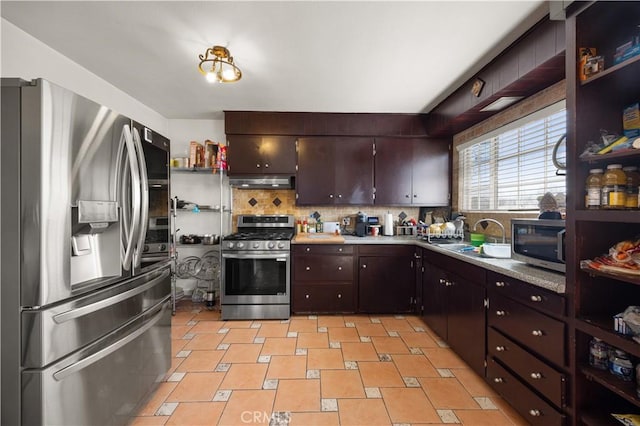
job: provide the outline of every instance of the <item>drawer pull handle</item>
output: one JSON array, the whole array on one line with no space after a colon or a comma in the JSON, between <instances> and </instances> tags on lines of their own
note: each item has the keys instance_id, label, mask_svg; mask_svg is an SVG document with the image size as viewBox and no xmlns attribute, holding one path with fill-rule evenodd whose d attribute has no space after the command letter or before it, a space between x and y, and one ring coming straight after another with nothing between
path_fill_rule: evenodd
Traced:
<instances>
[{"instance_id":1,"label":"drawer pull handle","mask_svg":"<svg viewBox=\"0 0 640 426\"><path fill-rule=\"evenodd\" d=\"M340 266L338 266L338 270L341 271L342 269L342 267Z\"/></svg>"},{"instance_id":2,"label":"drawer pull handle","mask_svg":"<svg viewBox=\"0 0 640 426\"><path fill-rule=\"evenodd\" d=\"M542 301L542 297L538 295L532 295L530 298L531 301L534 302L540 302Z\"/></svg>"},{"instance_id":3,"label":"drawer pull handle","mask_svg":"<svg viewBox=\"0 0 640 426\"><path fill-rule=\"evenodd\" d=\"M499 310L497 312L496 310L496 315L499 316L504 316L506 315L505 311Z\"/></svg>"},{"instance_id":4,"label":"drawer pull handle","mask_svg":"<svg viewBox=\"0 0 640 426\"><path fill-rule=\"evenodd\" d=\"M499 377L495 377L497 378L494 378L494 382L497 383L503 383L503 379Z\"/></svg>"},{"instance_id":5,"label":"drawer pull handle","mask_svg":"<svg viewBox=\"0 0 640 426\"><path fill-rule=\"evenodd\" d=\"M366 264L363 264L362 267L364 269L366 269L367 265L366 267Z\"/></svg>"},{"instance_id":6,"label":"drawer pull handle","mask_svg":"<svg viewBox=\"0 0 640 426\"><path fill-rule=\"evenodd\" d=\"M538 337L543 336L543 332L540 330L533 330L532 333L533 336L537 336Z\"/></svg>"},{"instance_id":7,"label":"drawer pull handle","mask_svg":"<svg viewBox=\"0 0 640 426\"><path fill-rule=\"evenodd\" d=\"M452 282L446 281L446 284L444 285L449 286L453 286L454 283Z\"/></svg>"},{"instance_id":8,"label":"drawer pull handle","mask_svg":"<svg viewBox=\"0 0 640 426\"><path fill-rule=\"evenodd\" d=\"M256 164L256 167L259 168L260 168L260 164Z\"/></svg>"},{"instance_id":9,"label":"drawer pull handle","mask_svg":"<svg viewBox=\"0 0 640 426\"><path fill-rule=\"evenodd\" d=\"M534 417L538 417L541 416L541 412L539 410L535 409L531 409L530 411L529 409L529 414Z\"/></svg>"},{"instance_id":10,"label":"drawer pull handle","mask_svg":"<svg viewBox=\"0 0 640 426\"><path fill-rule=\"evenodd\" d=\"M496 346L496 351L501 352L506 350L507 349L503 346Z\"/></svg>"},{"instance_id":11,"label":"drawer pull handle","mask_svg":"<svg viewBox=\"0 0 640 426\"><path fill-rule=\"evenodd\" d=\"M446 284L446 280L441 278L440 280L439 278L439 283L442 284Z\"/></svg>"},{"instance_id":12,"label":"drawer pull handle","mask_svg":"<svg viewBox=\"0 0 640 426\"><path fill-rule=\"evenodd\" d=\"M530 374L530 377L533 379L540 379L542 378L542 374L538 372L534 372Z\"/></svg>"},{"instance_id":13,"label":"drawer pull handle","mask_svg":"<svg viewBox=\"0 0 640 426\"><path fill-rule=\"evenodd\" d=\"M305 296L306 299L309 299L310 297L307 293Z\"/></svg>"},{"instance_id":14,"label":"drawer pull handle","mask_svg":"<svg viewBox=\"0 0 640 426\"><path fill-rule=\"evenodd\" d=\"M495 283L496 287L505 287L505 283L501 281L498 281Z\"/></svg>"},{"instance_id":15,"label":"drawer pull handle","mask_svg":"<svg viewBox=\"0 0 640 426\"><path fill-rule=\"evenodd\" d=\"M265 168L268 168L269 166L269 164L267 163L265 163Z\"/></svg>"},{"instance_id":16,"label":"drawer pull handle","mask_svg":"<svg viewBox=\"0 0 640 426\"><path fill-rule=\"evenodd\" d=\"M341 252L344 250L342 248L338 248L338 251Z\"/></svg>"},{"instance_id":17,"label":"drawer pull handle","mask_svg":"<svg viewBox=\"0 0 640 426\"><path fill-rule=\"evenodd\" d=\"M307 247L306 250L308 253L310 251L310 247Z\"/></svg>"},{"instance_id":18,"label":"drawer pull handle","mask_svg":"<svg viewBox=\"0 0 640 426\"><path fill-rule=\"evenodd\" d=\"M308 265L305 269L306 271L310 271L310 267Z\"/></svg>"},{"instance_id":19,"label":"drawer pull handle","mask_svg":"<svg viewBox=\"0 0 640 426\"><path fill-rule=\"evenodd\" d=\"M341 299L342 297L341 293L340 295L339 293L337 296L338 299Z\"/></svg>"}]
</instances>

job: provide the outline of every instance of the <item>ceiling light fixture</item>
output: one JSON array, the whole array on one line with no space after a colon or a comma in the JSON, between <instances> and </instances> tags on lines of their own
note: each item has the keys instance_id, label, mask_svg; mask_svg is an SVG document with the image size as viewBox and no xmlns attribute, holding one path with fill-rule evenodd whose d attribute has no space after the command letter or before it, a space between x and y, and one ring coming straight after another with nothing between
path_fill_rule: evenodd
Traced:
<instances>
[{"instance_id":1,"label":"ceiling light fixture","mask_svg":"<svg viewBox=\"0 0 640 426\"><path fill-rule=\"evenodd\" d=\"M199 71L208 79L206 80L212 83L217 82L225 83L235 82L241 79L242 75L241 71L234 63L233 58L227 48L220 46L214 46L207 49L204 55L199 55L200 62L198 66ZM203 63L207 68L210 66L208 70L203 69Z\"/></svg>"},{"instance_id":2,"label":"ceiling light fixture","mask_svg":"<svg viewBox=\"0 0 640 426\"><path fill-rule=\"evenodd\" d=\"M496 100L488 105L479 110L482 112L493 111L498 111L518 101L524 97L522 96L504 96L506 97L501 97Z\"/></svg>"}]
</instances>

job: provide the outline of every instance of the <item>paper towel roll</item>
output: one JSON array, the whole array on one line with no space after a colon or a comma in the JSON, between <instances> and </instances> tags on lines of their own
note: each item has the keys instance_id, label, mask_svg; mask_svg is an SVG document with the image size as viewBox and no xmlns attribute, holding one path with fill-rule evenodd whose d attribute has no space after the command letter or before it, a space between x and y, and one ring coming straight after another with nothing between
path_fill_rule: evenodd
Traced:
<instances>
[{"instance_id":1,"label":"paper towel roll","mask_svg":"<svg viewBox=\"0 0 640 426\"><path fill-rule=\"evenodd\" d=\"M384 215L384 223L383 235L388 236L393 236L393 217L391 213L388 213Z\"/></svg>"}]
</instances>

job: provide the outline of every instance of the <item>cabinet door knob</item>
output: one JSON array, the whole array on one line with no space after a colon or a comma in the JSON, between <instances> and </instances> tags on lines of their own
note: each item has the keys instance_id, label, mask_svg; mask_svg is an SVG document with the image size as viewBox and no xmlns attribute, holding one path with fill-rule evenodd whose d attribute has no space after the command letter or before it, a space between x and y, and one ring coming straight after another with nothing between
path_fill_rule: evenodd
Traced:
<instances>
[{"instance_id":1,"label":"cabinet door knob","mask_svg":"<svg viewBox=\"0 0 640 426\"><path fill-rule=\"evenodd\" d=\"M540 302L542 301L542 297L538 295L532 295L530 298L531 301L534 302Z\"/></svg>"},{"instance_id":2,"label":"cabinet door knob","mask_svg":"<svg viewBox=\"0 0 640 426\"><path fill-rule=\"evenodd\" d=\"M497 378L494 378L494 382L497 383L502 383L503 381L503 379L499 377L495 377Z\"/></svg>"},{"instance_id":3,"label":"cabinet door knob","mask_svg":"<svg viewBox=\"0 0 640 426\"><path fill-rule=\"evenodd\" d=\"M448 281L447 280L445 285L448 286L452 286L455 284L452 282Z\"/></svg>"},{"instance_id":4,"label":"cabinet door knob","mask_svg":"<svg viewBox=\"0 0 640 426\"><path fill-rule=\"evenodd\" d=\"M542 378L542 374L538 372L534 372L530 374L530 377L533 379L540 379Z\"/></svg>"},{"instance_id":5,"label":"cabinet door knob","mask_svg":"<svg viewBox=\"0 0 640 426\"><path fill-rule=\"evenodd\" d=\"M506 312L501 310L497 310L499 311L496 311L496 315L499 316L505 316L506 314Z\"/></svg>"},{"instance_id":6,"label":"cabinet door knob","mask_svg":"<svg viewBox=\"0 0 640 426\"><path fill-rule=\"evenodd\" d=\"M265 168L268 168L269 166L269 164L267 163L265 163Z\"/></svg>"},{"instance_id":7,"label":"cabinet door knob","mask_svg":"<svg viewBox=\"0 0 640 426\"><path fill-rule=\"evenodd\" d=\"M307 299L311 298L310 297L309 294L306 294L305 297Z\"/></svg>"},{"instance_id":8,"label":"cabinet door knob","mask_svg":"<svg viewBox=\"0 0 640 426\"><path fill-rule=\"evenodd\" d=\"M365 265L364 263L362 266L362 269L366 269L367 267L366 263Z\"/></svg>"},{"instance_id":9,"label":"cabinet door knob","mask_svg":"<svg viewBox=\"0 0 640 426\"><path fill-rule=\"evenodd\" d=\"M417 198L417 194L414 194L413 197L416 198Z\"/></svg>"},{"instance_id":10,"label":"cabinet door knob","mask_svg":"<svg viewBox=\"0 0 640 426\"><path fill-rule=\"evenodd\" d=\"M505 283L501 281L498 281L495 283L496 287L504 287L505 285Z\"/></svg>"},{"instance_id":11,"label":"cabinet door knob","mask_svg":"<svg viewBox=\"0 0 640 426\"><path fill-rule=\"evenodd\" d=\"M411 195L407 194L406 193L405 198L410 198L410 196Z\"/></svg>"},{"instance_id":12,"label":"cabinet door knob","mask_svg":"<svg viewBox=\"0 0 640 426\"><path fill-rule=\"evenodd\" d=\"M310 271L310 267L308 265L305 269L306 271Z\"/></svg>"},{"instance_id":13,"label":"cabinet door knob","mask_svg":"<svg viewBox=\"0 0 640 426\"><path fill-rule=\"evenodd\" d=\"M310 247L307 247L306 250L308 253L310 251Z\"/></svg>"},{"instance_id":14,"label":"cabinet door knob","mask_svg":"<svg viewBox=\"0 0 640 426\"><path fill-rule=\"evenodd\" d=\"M341 293L340 295L339 293L337 296L338 299L341 299L342 297Z\"/></svg>"},{"instance_id":15,"label":"cabinet door knob","mask_svg":"<svg viewBox=\"0 0 640 426\"><path fill-rule=\"evenodd\" d=\"M338 198L342 198L342 195L340 194L338 194Z\"/></svg>"},{"instance_id":16,"label":"cabinet door knob","mask_svg":"<svg viewBox=\"0 0 640 426\"><path fill-rule=\"evenodd\" d=\"M342 267L340 266L338 266L338 270L341 271L342 269Z\"/></svg>"},{"instance_id":17,"label":"cabinet door knob","mask_svg":"<svg viewBox=\"0 0 640 426\"><path fill-rule=\"evenodd\" d=\"M260 168L260 164L256 164L256 168Z\"/></svg>"},{"instance_id":18,"label":"cabinet door knob","mask_svg":"<svg viewBox=\"0 0 640 426\"><path fill-rule=\"evenodd\" d=\"M440 280L439 278L439 283L442 284L446 284L446 280L441 278Z\"/></svg>"},{"instance_id":19,"label":"cabinet door knob","mask_svg":"<svg viewBox=\"0 0 640 426\"><path fill-rule=\"evenodd\" d=\"M338 248L338 251L341 252L344 250L342 248Z\"/></svg>"},{"instance_id":20,"label":"cabinet door knob","mask_svg":"<svg viewBox=\"0 0 640 426\"><path fill-rule=\"evenodd\" d=\"M543 332L540 330L533 330L532 333L533 336L537 336L538 337L543 336Z\"/></svg>"},{"instance_id":21,"label":"cabinet door knob","mask_svg":"<svg viewBox=\"0 0 640 426\"><path fill-rule=\"evenodd\" d=\"M505 351L505 347L503 346L496 346L496 351L500 352Z\"/></svg>"},{"instance_id":22,"label":"cabinet door knob","mask_svg":"<svg viewBox=\"0 0 640 426\"><path fill-rule=\"evenodd\" d=\"M541 412L539 410L535 409L531 409L530 411L529 409L529 414L534 417L538 417L541 416Z\"/></svg>"},{"instance_id":23,"label":"cabinet door knob","mask_svg":"<svg viewBox=\"0 0 640 426\"><path fill-rule=\"evenodd\" d=\"M334 198L334 195L333 194L329 194L329 198L332 198L330 199Z\"/></svg>"}]
</instances>

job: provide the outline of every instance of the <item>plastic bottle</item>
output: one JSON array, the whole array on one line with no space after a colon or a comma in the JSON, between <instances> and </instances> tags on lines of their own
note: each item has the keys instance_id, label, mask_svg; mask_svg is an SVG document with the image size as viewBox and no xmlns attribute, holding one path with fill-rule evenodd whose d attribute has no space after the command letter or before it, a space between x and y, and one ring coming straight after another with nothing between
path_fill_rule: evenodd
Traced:
<instances>
[{"instance_id":1,"label":"plastic bottle","mask_svg":"<svg viewBox=\"0 0 640 426\"><path fill-rule=\"evenodd\" d=\"M626 176L626 200L625 207L628 209L638 209L638 187L640 184L640 173L638 173L638 168L635 166L628 166L623 168Z\"/></svg>"},{"instance_id":2,"label":"plastic bottle","mask_svg":"<svg viewBox=\"0 0 640 426\"><path fill-rule=\"evenodd\" d=\"M622 164L609 164L604 174L601 205L604 209L624 209L626 205L626 188L627 180L626 175L622 168Z\"/></svg>"},{"instance_id":3,"label":"plastic bottle","mask_svg":"<svg viewBox=\"0 0 640 426\"><path fill-rule=\"evenodd\" d=\"M603 184L604 175L602 174L604 173L603 169L591 169L588 176L586 180L586 186L585 207L588 209L600 209L601 205L601 196Z\"/></svg>"},{"instance_id":4,"label":"plastic bottle","mask_svg":"<svg viewBox=\"0 0 640 426\"><path fill-rule=\"evenodd\" d=\"M594 337L590 342L589 347L589 364L593 367L602 370L607 370L609 367L609 348L607 344L598 338Z\"/></svg>"},{"instance_id":5,"label":"plastic bottle","mask_svg":"<svg viewBox=\"0 0 640 426\"><path fill-rule=\"evenodd\" d=\"M302 226L302 231L303 233L307 233L308 231L308 224L307 219L304 219Z\"/></svg>"}]
</instances>

